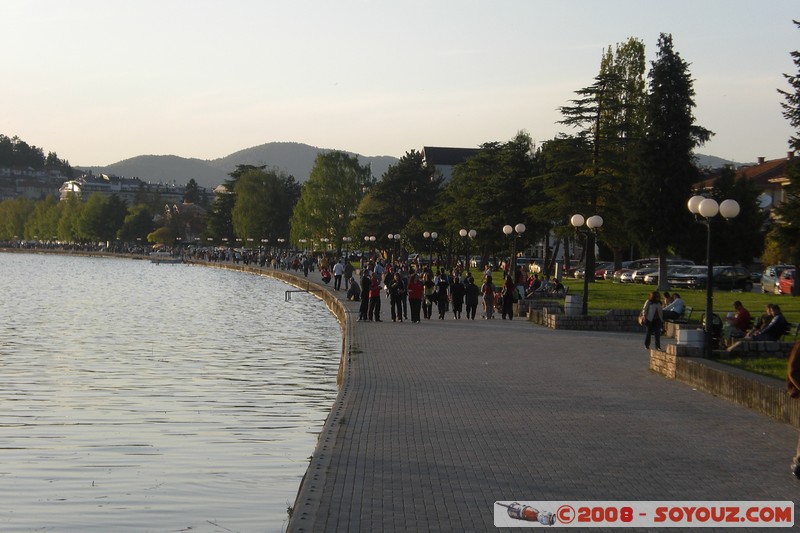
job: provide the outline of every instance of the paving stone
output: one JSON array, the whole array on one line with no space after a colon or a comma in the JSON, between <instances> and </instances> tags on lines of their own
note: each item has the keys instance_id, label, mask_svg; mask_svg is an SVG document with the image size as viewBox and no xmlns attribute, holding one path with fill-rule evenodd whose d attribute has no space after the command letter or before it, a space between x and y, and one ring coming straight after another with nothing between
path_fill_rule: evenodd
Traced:
<instances>
[{"instance_id":1,"label":"paving stone","mask_svg":"<svg viewBox=\"0 0 800 533\"><path fill-rule=\"evenodd\" d=\"M289 531L326 532L359 531L493 531L493 503L497 500L794 500L800 486L788 473L798 434L792 427L650 372L642 334L552 330L525 320L425 320L420 324L390 322L387 299L383 299L384 323L351 323L353 353L337 403L346 422L335 429L335 441L327 446L323 484L310 493L305 484L297 500L311 497L313 513L299 521L297 514L290 523ZM355 319L359 303L344 302Z\"/></svg>"}]
</instances>

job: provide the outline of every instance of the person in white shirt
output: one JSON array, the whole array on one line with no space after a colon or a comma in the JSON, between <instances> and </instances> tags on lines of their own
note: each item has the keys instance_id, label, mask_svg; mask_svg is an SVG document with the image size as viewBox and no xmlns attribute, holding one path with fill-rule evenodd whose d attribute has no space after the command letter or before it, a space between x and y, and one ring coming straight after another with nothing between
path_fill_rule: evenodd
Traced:
<instances>
[{"instance_id":1,"label":"person in white shirt","mask_svg":"<svg viewBox=\"0 0 800 533\"><path fill-rule=\"evenodd\" d=\"M338 291L341 287L341 283L344 270L344 264L342 259L335 263L333 268L334 282L334 290Z\"/></svg>"},{"instance_id":2,"label":"person in white shirt","mask_svg":"<svg viewBox=\"0 0 800 533\"><path fill-rule=\"evenodd\" d=\"M674 320L679 318L683 315L685 308L685 304L678 293L674 293L671 302L662 309L663 320Z\"/></svg>"}]
</instances>

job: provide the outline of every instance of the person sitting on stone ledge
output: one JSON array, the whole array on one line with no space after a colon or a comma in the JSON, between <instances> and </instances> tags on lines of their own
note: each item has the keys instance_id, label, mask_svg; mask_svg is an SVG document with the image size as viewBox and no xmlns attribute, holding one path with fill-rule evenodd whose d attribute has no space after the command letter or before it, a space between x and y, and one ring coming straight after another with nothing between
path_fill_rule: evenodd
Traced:
<instances>
[{"instance_id":1,"label":"person sitting on stone ledge","mask_svg":"<svg viewBox=\"0 0 800 533\"><path fill-rule=\"evenodd\" d=\"M674 320L678 319L683 315L685 308L685 303L677 292L672 295L670 303L665 306L662 311L663 319L666 320Z\"/></svg>"},{"instance_id":2,"label":"person sitting on stone ledge","mask_svg":"<svg viewBox=\"0 0 800 533\"><path fill-rule=\"evenodd\" d=\"M749 333L745 340L765 341L779 341L786 331L788 326L788 323L782 313L778 304L768 304L767 309L771 319L767 326L762 329L755 329Z\"/></svg>"},{"instance_id":3,"label":"person sitting on stone ledge","mask_svg":"<svg viewBox=\"0 0 800 533\"><path fill-rule=\"evenodd\" d=\"M751 320L751 315L741 302L737 300L733 304L736 313L730 313L723 326L723 338L726 344L730 344L732 339L744 337Z\"/></svg>"}]
</instances>

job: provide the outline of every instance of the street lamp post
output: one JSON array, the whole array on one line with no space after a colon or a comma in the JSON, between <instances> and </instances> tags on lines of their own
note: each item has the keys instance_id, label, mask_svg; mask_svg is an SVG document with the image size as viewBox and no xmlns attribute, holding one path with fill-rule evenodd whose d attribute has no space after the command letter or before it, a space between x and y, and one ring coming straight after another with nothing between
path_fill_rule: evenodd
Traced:
<instances>
[{"instance_id":1,"label":"street lamp post","mask_svg":"<svg viewBox=\"0 0 800 533\"><path fill-rule=\"evenodd\" d=\"M376 237L374 236L365 236L364 239L366 244L367 244L369 255L371 256L374 243L376 241Z\"/></svg>"},{"instance_id":2,"label":"street lamp post","mask_svg":"<svg viewBox=\"0 0 800 533\"><path fill-rule=\"evenodd\" d=\"M433 271L432 264L432 253L433 241L435 241L438 236L438 232L432 232L424 231L423 236L429 243L429 267L431 271Z\"/></svg>"},{"instance_id":3,"label":"street lamp post","mask_svg":"<svg viewBox=\"0 0 800 533\"><path fill-rule=\"evenodd\" d=\"M526 229L525 225L519 222L516 226L506 225L502 228L503 233L507 236L513 235L511 253L511 269L510 271L516 287L516 239L524 233Z\"/></svg>"},{"instance_id":4,"label":"street lamp post","mask_svg":"<svg viewBox=\"0 0 800 533\"><path fill-rule=\"evenodd\" d=\"M287 240L284 238L277 238L278 246L278 254L277 263L283 268L283 261L284 259L280 255L285 252L281 251L283 250L284 242Z\"/></svg>"},{"instance_id":5,"label":"street lamp post","mask_svg":"<svg viewBox=\"0 0 800 533\"><path fill-rule=\"evenodd\" d=\"M392 247L392 259L396 262L399 255L398 245L399 246L400 234L391 234L391 233L387 235L389 242Z\"/></svg>"},{"instance_id":6,"label":"street lamp post","mask_svg":"<svg viewBox=\"0 0 800 533\"><path fill-rule=\"evenodd\" d=\"M577 230L585 224L588 229L587 231L584 278L582 313L584 316L588 315L589 282L594 280L594 258L595 238L597 229L603 225L603 221L602 217L598 215L594 215L586 219L580 214L576 214L571 217L570 222Z\"/></svg>"},{"instance_id":7,"label":"street lamp post","mask_svg":"<svg viewBox=\"0 0 800 533\"><path fill-rule=\"evenodd\" d=\"M706 257L707 263L706 292L705 333L705 357L709 359L712 355L713 311L713 268L711 250L711 219L720 213L725 219L735 218L740 213L740 206L735 200L727 199L718 204L714 199L704 197L696 194L687 203L689 211L694 214L697 221L707 227Z\"/></svg>"},{"instance_id":8,"label":"street lamp post","mask_svg":"<svg viewBox=\"0 0 800 533\"><path fill-rule=\"evenodd\" d=\"M342 236L342 240L345 244L345 257L349 262L349 244L352 240L352 238L348 236L344 236L343 238Z\"/></svg>"},{"instance_id":9,"label":"street lamp post","mask_svg":"<svg viewBox=\"0 0 800 533\"><path fill-rule=\"evenodd\" d=\"M470 261L471 245L471 241L475 238L477 234L476 230L472 229L471 230L461 229L458 234L463 238L469 237L469 240L466 241L466 270L468 274L470 271Z\"/></svg>"}]
</instances>

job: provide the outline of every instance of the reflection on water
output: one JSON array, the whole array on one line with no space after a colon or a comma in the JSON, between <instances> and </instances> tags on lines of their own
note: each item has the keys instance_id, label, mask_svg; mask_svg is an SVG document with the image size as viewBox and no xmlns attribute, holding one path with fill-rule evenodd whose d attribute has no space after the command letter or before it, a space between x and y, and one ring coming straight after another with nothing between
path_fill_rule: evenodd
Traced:
<instances>
[{"instance_id":1,"label":"reflection on water","mask_svg":"<svg viewBox=\"0 0 800 533\"><path fill-rule=\"evenodd\" d=\"M139 531L249 532L282 531L321 426L336 395L335 379L341 343L339 325L314 296L298 294L288 303L284 301L285 284L256 275L182 265L156 265L143 261L9 254L0 254L0 443L0 521L3 531Z\"/></svg>"}]
</instances>

